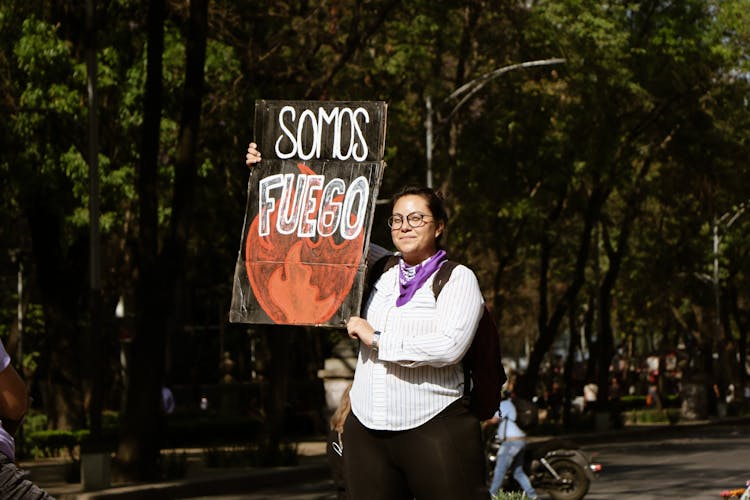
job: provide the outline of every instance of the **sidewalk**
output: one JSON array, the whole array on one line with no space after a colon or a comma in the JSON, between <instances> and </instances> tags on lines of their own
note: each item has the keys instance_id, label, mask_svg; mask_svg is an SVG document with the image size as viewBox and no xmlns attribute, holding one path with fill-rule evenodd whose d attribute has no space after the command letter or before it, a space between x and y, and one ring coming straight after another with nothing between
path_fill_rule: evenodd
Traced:
<instances>
[{"instance_id":1,"label":"sidewalk","mask_svg":"<svg viewBox=\"0 0 750 500\"><path fill-rule=\"evenodd\" d=\"M18 465L23 469L30 472L31 479L59 500L134 499L175 499L216 494L241 494L276 485L324 480L330 477L324 440L298 442L299 464L295 466L266 468L244 467L222 468L208 468L203 464L202 450L193 450L189 453L187 474L184 479L154 483L124 485L113 484L111 488L84 493L81 483L66 483L64 477L64 464L58 461L39 461L23 462ZM718 425L750 425L750 417L730 417L719 419L678 423L674 425L662 424L628 426L622 429L562 435L553 437L569 440L581 445L628 440L648 439L655 436L666 437L688 428L692 429ZM533 440L545 440L554 436L534 436Z\"/></svg>"},{"instance_id":2,"label":"sidewalk","mask_svg":"<svg viewBox=\"0 0 750 500\"><path fill-rule=\"evenodd\" d=\"M299 464L294 466L261 468L255 467L241 467L211 468L204 466L203 450L184 450L187 454L187 471L184 478L153 483L125 484L114 484L109 488L96 491L84 492L82 483L68 483L65 479L66 462L52 459L21 462L17 465L29 474L30 479L44 489L58 500L133 499L173 499L223 493L229 494L244 493L279 484L322 480L331 476L327 460L324 441L304 441L298 443Z\"/></svg>"}]
</instances>

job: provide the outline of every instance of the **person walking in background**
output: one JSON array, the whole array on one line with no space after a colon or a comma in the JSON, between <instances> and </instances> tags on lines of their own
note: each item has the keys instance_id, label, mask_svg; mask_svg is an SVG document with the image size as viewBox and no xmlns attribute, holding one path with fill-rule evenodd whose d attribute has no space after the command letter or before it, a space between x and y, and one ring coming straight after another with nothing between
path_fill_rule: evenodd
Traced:
<instances>
[{"instance_id":1,"label":"person walking in background","mask_svg":"<svg viewBox=\"0 0 750 500\"><path fill-rule=\"evenodd\" d=\"M516 423L517 411L512 402L510 391L504 391L498 412L488 422L493 425L498 424L497 436L501 444L497 452L496 463L490 490L490 494L494 497L501 489L507 471L511 468L513 477L530 499L536 499L538 496L523 468L523 453L526 446L525 433Z\"/></svg>"},{"instance_id":2,"label":"person walking in background","mask_svg":"<svg viewBox=\"0 0 750 500\"><path fill-rule=\"evenodd\" d=\"M447 260L446 251L439 249L439 241L446 227L447 215L441 195L429 188L405 188L393 198L391 215L388 219L393 244L400 253L397 264L385 270L373 284L361 317L352 316L347 323L348 335L361 341L351 393L351 411L345 422L346 450L344 457L344 472L349 496L358 500L380 499L387 500L469 500L490 498L485 481L485 464L479 419L469 409L464 393L464 374L461 362L471 344L484 309L484 303L477 279L472 271L463 265L456 265L437 299L432 288L434 274ZM245 161L250 168L261 159L257 145L250 143Z\"/></svg>"},{"instance_id":3,"label":"person walking in background","mask_svg":"<svg viewBox=\"0 0 750 500\"><path fill-rule=\"evenodd\" d=\"M55 500L49 494L25 478L25 474L15 464L15 446L14 435L21 424L28 407L29 399L25 383L11 364L11 359L1 340L0 343L0 499L7 500Z\"/></svg>"},{"instance_id":4,"label":"person walking in background","mask_svg":"<svg viewBox=\"0 0 750 500\"><path fill-rule=\"evenodd\" d=\"M170 415L174 412L175 408L175 401L173 393L167 385L163 385L161 391L161 408L164 415Z\"/></svg>"}]
</instances>

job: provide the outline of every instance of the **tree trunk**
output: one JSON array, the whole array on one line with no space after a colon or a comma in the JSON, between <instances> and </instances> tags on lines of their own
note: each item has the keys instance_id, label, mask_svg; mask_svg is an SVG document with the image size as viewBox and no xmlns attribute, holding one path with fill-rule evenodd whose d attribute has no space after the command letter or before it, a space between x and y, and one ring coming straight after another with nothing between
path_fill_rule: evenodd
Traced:
<instances>
[{"instance_id":1,"label":"tree trunk","mask_svg":"<svg viewBox=\"0 0 750 500\"><path fill-rule=\"evenodd\" d=\"M549 318L546 305L547 295L547 277L549 258L551 251L550 243L545 241L542 245L543 251L540 275L539 298L540 302L539 321L539 335L534 345L526 372L520 377L517 389L519 396L530 399L534 396L539 376L539 369L555 338L569 306L574 302L578 293L585 282L585 270L590 250L592 232L601 212L602 207L608 196L608 192L596 187L589 198L587 209L584 215L584 227L580 236L576 262L572 280Z\"/></svg>"},{"instance_id":2,"label":"tree trunk","mask_svg":"<svg viewBox=\"0 0 750 500\"><path fill-rule=\"evenodd\" d=\"M131 344L130 382L128 388L126 414L121 416L122 434L117 454L125 477L132 480L153 480L159 478L159 383L163 371L165 336L164 325L165 305L157 263L158 227L157 179L162 89L162 71L166 6L165 0L154 0L149 3L147 21L148 38L147 71L144 99L144 119L136 185L139 198L139 237L136 260L137 276L135 288L135 335Z\"/></svg>"},{"instance_id":3,"label":"tree trunk","mask_svg":"<svg viewBox=\"0 0 750 500\"><path fill-rule=\"evenodd\" d=\"M574 395L573 388L573 380L574 360L576 352L580 349L580 334L576 319L576 307L572 303L568 313L568 319L570 334L567 356L565 362L564 371L562 421L564 427L568 427L571 423L572 403Z\"/></svg>"},{"instance_id":4,"label":"tree trunk","mask_svg":"<svg viewBox=\"0 0 750 500\"><path fill-rule=\"evenodd\" d=\"M599 296L598 305L599 309L598 356L598 371L596 379L598 387L597 402L599 408L603 409L609 405L610 374L609 369L611 361L614 356L614 341L612 327L612 294L619 276L623 260L629 250L629 238L640 208L642 199L641 190L642 184L650 170L653 159L650 155L645 160L632 184L627 197L623 218L620 224L620 228L615 247L611 243L609 233L605 225L602 232L605 250L608 258L608 267L599 290Z\"/></svg>"},{"instance_id":5,"label":"tree trunk","mask_svg":"<svg viewBox=\"0 0 750 500\"><path fill-rule=\"evenodd\" d=\"M162 90L161 73L164 39L165 2L160 0L149 3L148 27L149 35L143 142L138 184L140 211L138 277L136 287L136 334L132 346L132 366L138 368L131 372L123 434L118 453L126 477L138 480L151 480L160 477L159 460L164 421L160 409L161 387L164 383L166 338L169 331L179 329L181 322L176 316L176 304L182 272L185 267L187 242L197 165L196 154L203 91L208 7L207 0L190 1L190 24L186 46L186 71L182 115L179 134L171 221L162 252L158 254L157 178L160 114L160 101Z\"/></svg>"},{"instance_id":6,"label":"tree trunk","mask_svg":"<svg viewBox=\"0 0 750 500\"><path fill-rule=\"evenodd\" d=\"M598 359L598 370L596 378L598 387L597 400L599 407L603 408L607 405L609 397L609 367L614 354L614 341L612 327L612 295L621 267L623 259L627 251L629 235L635 218L635 207L629 207L627 215L622 223L616 249L606 244L609 266L599 289L599 327L597 347ZM605 230L605 239L609 239Z\"/></svg>"},{"instance_id":7,"label":"tree trunk","mask_svg":"<svg viewBox=\"0 0 750 500\"><path fill-rule=\"evenodd\" d=\"M299 327L287 326L267 326L266 331L271 361L269 368L269 389L266 394L267 398L264 405L267 410L267 418L265 424L265 450L267 454L267 459L272 460L272 454L279 451L283 436L286 407L288 403L289 385L289 376L291 368L291 351L293 343L301 337Z\"/></svg>"},{"instance_id":8,"label":"tree trunk","mask_svg":"<svg viewBox=\"0 0 750 500\"><path fill-rule=\"evenodd\" d=\"M82 428L85 424L84 398L81 389L81 369L83 365L80 354L84 349L78 298L86 295L82 280L74 278L85 274L85 260L73 258L86 254L63 250L62 222L57 208L54 204L55 196L42 186L32 185L24 197L24 203L31 233L33 253L39 290L43 294L45 333L41 359L49 360L47 365L41 366L39 375L45 382L41 389L44 397L44 406L48 414L49 426L53 428L68 429Z\"/></svg>"}]
</instances>

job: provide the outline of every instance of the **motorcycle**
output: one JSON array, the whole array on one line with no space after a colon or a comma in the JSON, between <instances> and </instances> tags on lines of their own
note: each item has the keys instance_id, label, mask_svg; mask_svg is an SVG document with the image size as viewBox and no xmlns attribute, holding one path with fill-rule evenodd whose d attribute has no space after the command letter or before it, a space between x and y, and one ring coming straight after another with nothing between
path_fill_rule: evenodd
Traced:
<instances>
[{"instance_id":1,"label":"motorcycle","mask_svg":"<svg viewBox=\"0 0 750 500\"><path fill-rule=\"evenodd\" d=\"M591 458L574 443L559 439L553 439L543 442L534 442L528 443L524 450L523 465L525 471L535 489L543 490L555 500L581 500L587 493L591 483L602 468L600 464L592 462ZM496 435L488 440L487 451L487 466L491 482L500 441ZM519 489L512 477L512 471L508 470L505 480L506 489L511 490Z\"/></svg>"}]
</instances>

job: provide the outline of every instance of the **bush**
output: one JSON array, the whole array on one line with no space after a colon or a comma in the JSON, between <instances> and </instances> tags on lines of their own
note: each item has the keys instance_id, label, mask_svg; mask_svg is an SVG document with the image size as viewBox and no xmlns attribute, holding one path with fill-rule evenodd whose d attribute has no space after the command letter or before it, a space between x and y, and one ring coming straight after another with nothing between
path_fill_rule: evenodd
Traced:
<instances>
[{"instance_id":1,"label":"bush","mask_svg":"<svg viewBox=\"0 0 750 500\"><path fill-rule=\"evenodd\" d=\"M655 409L647 409L633 410L625 412L625 422L632 425L639 424L653 424L664 423L675 424L679 421L680 415L680 410L675 408L666 408L661 410L653 408Z\"/></svg>"},{"instance_id":2,"label":"bush","mask_svg":"<svg viewBox=\"0 0 750 500\"><path fill-rule=\"evenodd\" d=\"M163 447L170 448L213 447L217 448L238 443L258 443L261 439L262 423L259 418L239 415L228 415L210 412L188 412L171 415L167 419L165 429ZM77 459L80 445L89 435L89 429L73 430L49 430L47 415L37 412L30 412L25 419L22 430L16 438L16 453L19 458L68 457L73 460ZM119 415L115 412L103 412L102 417L102 436L107 442L116 443L119 430ZM283 449L254 452L256 462L266 462L274 460L278 462L289 461L291 456L296 456L296 452L291 454ZM165 460L169 474L180 474L179 469L185 465L180 465L176 456ZM261 450L263 445L253 445Z\"/></svg>"},{"instance_id":3,"label":"bush","mask_svg":"<svg viewBox=\"0 0 750 500\"><path fill-rule=\"evenodd\" d=\"M627 395L620 398L620 403L624 411L642 409L647 408L647 396L643 395ZM681 404L681 398L677 395L667 395L662 397L662 403L665 408L679 408Z\"/></svg>"},{"instance_id":4,"label":"bush","mask_svg":"<svg viewBox=\"0 0 750 500\"><path fill-rule=\"evenodd\" d=\"M89 430L79 430L75 431L63 430L38 430L25 434L23 442L23 449L26 455L36 458L41 457L58 457L66 455L71 459L76 459L76 450L83 439L88 436Z\"/></svg>"}]
</instances>

